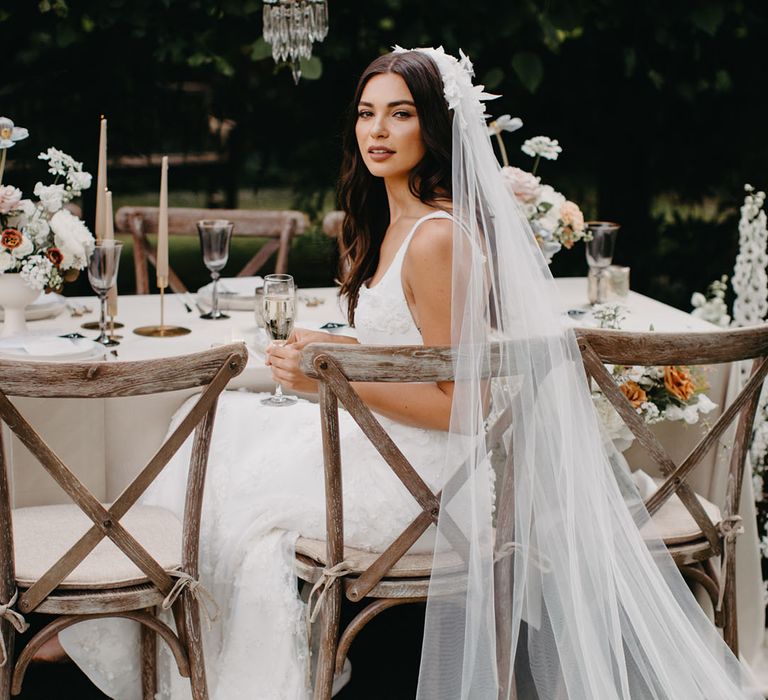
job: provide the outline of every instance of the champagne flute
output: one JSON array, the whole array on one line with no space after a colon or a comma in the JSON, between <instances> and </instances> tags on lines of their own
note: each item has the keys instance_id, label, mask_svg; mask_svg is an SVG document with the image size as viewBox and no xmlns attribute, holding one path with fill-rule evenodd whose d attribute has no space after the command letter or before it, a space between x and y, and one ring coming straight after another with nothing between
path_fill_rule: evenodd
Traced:
<instances>
[{"instance_id":1,"label":"champagne flute","mask_svg":"<svg viewBox=\"0 0 768 700\"><path fill-rule=\"evenodd\" d=\"M115 283L118 271L120 256L122 248L122 242L113 240L104 240L95 246L88 267L88 276L91 286L100 299L101 310L99 324L100 335L94 340L106 346L118 346L119 342L107 334L107 296L110 289Z\"/></svg>"},{"instance_id":2,"label":"champagne flute","mask_svg":"<svg viewBox=\"0 0 768 700\"><path fill-rule=\"evenodd\" d=\"M204 319L225 319L230 318L218 309L218 283L220 272L225 266L228 260L231 236L233 231L233 223L225 220L201 220L196 223L200 241L204 264L211 273L211 277L213 281L212 292L212 307L210 311L200 315Z\"/></svg>"},{"instance_id":3,"label":"champagne flute","mask_svg":"<svg viewBox=\"0 0 768 700\"><path fill-rule=\"evenodd\" d=\"M266 332L275 345L284 345L293 330L295 315L295 288L292 276L284 274L266 275L264 279L262 310ZM284 406L293 404L297 401L296 397L283 395L281 384L277 383L274 395L261 400L263 404L273 406Z\"/></svg>"}]
</instances>

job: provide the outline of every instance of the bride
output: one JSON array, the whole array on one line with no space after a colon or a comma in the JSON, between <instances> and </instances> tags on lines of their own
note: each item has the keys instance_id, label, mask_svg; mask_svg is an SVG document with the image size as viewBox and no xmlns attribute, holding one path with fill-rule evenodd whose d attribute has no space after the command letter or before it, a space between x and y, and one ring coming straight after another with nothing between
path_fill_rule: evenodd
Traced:
<instances>
[{"instance_id":1,"label":"bride","mask_svg":"<svg viewBox=\"0 0 768 700\"><path fill-rule=\"evenodd\" d=\"M485 128L482 87L472 85L472 64L434 49L398 50L374 60L360 78L347 131L340 198L344 209L342 284L356 338L299 330L285 347L271 347L267 360L276 379L289 389L313 393L317 386L297 368L300 348L317 341L455 346L457 383L355 386L430 487L437 490L460 468L459 487L444 489L437 532L419 544L439 560L454 553L447 523L462 530L464 570L462 592L446 596L434 575L428 603L418 694L420 700L527 698L585 700L674 700L756 698L747 675L697 605L661 542L654 538L636 489L618 486L611 463L617 457L601 439L572 331L561 328L556 293L546 264L525 221L502 183ZM324 538L323 470L317 406L305 401L279 410L264 406L251 394L230 392L220 400L209 462L201 537L201 582L217 601L222 613L204 639L210 695L217 700L309 697L305 606L297 595L292 566L296 536ZM385 546L417 513L417 506L344 412L340 415L346 542L374 549ZM127 623L97 621L77 625L62 633L62 645L106 693L118 700L140 698L137 632ZM188 446L167 467L146 500L182 513ZM488 415L488 388L494 414L510 408L514 421L491 465L481 439ZM189 698L188 683L177 676L168 653L159 652L161 698ZM484 381L488 339L507 341L503 373Z\"/></svg>"}]
</instances>

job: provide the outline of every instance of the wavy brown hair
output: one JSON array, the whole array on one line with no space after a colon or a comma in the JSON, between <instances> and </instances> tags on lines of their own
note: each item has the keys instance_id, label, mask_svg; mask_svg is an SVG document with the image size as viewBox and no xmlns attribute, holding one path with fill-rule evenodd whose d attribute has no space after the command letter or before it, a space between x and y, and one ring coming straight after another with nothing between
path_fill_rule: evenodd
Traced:
<instances>
[{"instance_id":1,"label":"wavy brown hair","mask_svg":"<svg viewBox=\"0 0 768 700\"><path fill-rule=\"evenodd\" d=\"M355 130L361 96L368 81L378 74L393 73L403 78L413 97L426 153L409 175L410 192L424 203L443 209L451 197L451 115L443 94L443 81L436 65L431 58L418 51L386 54L374 60L361 76L350 108L344 133L343 157L339 185L339 200L344 216L340 246L340 293L348 297L348 320L352 327L360 288L374 273L379 263L380 246L390 222L389 209L383 178L373 176L365 164L358 148Z\"/></svg>"}]
</instances>

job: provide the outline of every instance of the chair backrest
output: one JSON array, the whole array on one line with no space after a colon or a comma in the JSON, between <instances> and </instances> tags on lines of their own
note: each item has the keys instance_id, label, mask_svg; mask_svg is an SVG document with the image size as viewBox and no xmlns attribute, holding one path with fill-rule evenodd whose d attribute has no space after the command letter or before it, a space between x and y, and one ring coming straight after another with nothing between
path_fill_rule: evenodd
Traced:
<instances>
[{"instance_id":1,"label":"chair backrest","mask_svg":"<svg viewBox=\"0 0 768 700\"><path fill-rule=\"evenodd\" d=\"M323 232L330 238L340 240L341 236L342 228L344 217L344 212L339 210L334 210L325 214L323 218L322 225Z\"/></svg>"},{"instance_id":2,"label":"chair backrest","mask_svg":"<svg viewBox=\"0 0 768 700\"><path fill-rule=\"evenodd\" d=\"M194 430L195 434L188 478L184 516L181 561L184 572L197 577L200 515L210 439L218 397L230 379L241 373L247 361L245 344L237 343L190 355L138 362L45 363L0 361L0 418L39 461L45 470L94 524L41 578L20 595L17 607L23 613L33 611L106 536L165 594L169 594L174 582L155 559L120 525L120 520L158 475ZM106 509L51 449L14 406L8 396L46 398L81 398L96 399L150 395L197 387L204 388L192 409L110 507ZM5 456L0 430L0 600L8 600L15 590L15 579L11 511Z\"/></svg>"},{"instance_id":3,"label":"chair backrest","mask_svg":"<svg viewBox=\"0 0 768 700\"><path fill-rule=\"evenodd\" d=\"M613 330L577 329L576 335L586 370L650 457L657 463L665 479L660 487L645 503L649 513L654 514L674 493L679 497L716 552L720 552L720 539L716 527L685 479L716 444L733 422L739 418L728 468L726 501L723 520L738 516L745 461L762 385L768 372L768 325L737 330L689 333L628 332ZM751 376L736 397L723 411L684 460L679 465L671 458L606 369L605 364L629 366L672 366L713 365L754 359Z\"/></svg>"},{"instance_id":4,"label":"chair backrest","mask_svg":"<svg viewBox=\"0 0 768 700\"><path fill-rule=\"evenodd\" d=\"M268 239L239 272L237 276L250 276L260 270L273 254L277 251L276 273L286 273L291 243L294 236L304 233L309 225L306 215L301 212L289 210L271 210L168 208L168 235L197 236L196 222L203 219L224 219L234 222L233 235ZM133 237L136 290L139 294L149 293L148 261L156 266L156 251L147 238L147 233L157 233L159 208L127 206L119 208L115 216L115 232L129 234ZM169 285L174 292L185 292L186 287L173 270L169 270Z\"/></svg>"},{"instance_id":5,"label":"chair backrest","mask_svg":"<svg viewBox=\"0 0 768 700\"><path fill-rule=\"evenodd\" d=\"M430 525L438 521L442 493L433 493L351 386L351 382L438 382L453 381L455 377L455 360L453 348L443 346L379 346L324 344L310 344L301 352L301 367L304 372L320 380L319 397L324 450L326 484L327 566L331 568L343 560L343 509L341 485L341 464L338 425L338 404L339 400L423 510L408 526L347 589L347 597L356 602L369 593ZM508 357L502 344L491 344L485 375L497 376L504 375L503 364ZM494 444L510 424L512 415L506 412L496 418L486 437L487 444ZM456 493L466 477L466 470L459 468L443 487L447 493ZM468 543L459 528L454 527L452 546L458 554L468 551Z\"/></svg>"}]
</instances>

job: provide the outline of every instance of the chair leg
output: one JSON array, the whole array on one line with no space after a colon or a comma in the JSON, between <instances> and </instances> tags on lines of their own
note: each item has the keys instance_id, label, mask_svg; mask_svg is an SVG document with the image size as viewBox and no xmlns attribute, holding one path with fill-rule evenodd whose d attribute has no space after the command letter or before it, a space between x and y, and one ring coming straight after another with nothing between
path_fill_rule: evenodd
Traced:
<instances>
[{"instance_id":1,"label":"chair leg","mask_svg":"<svg viewBox=\"0 0 768 700\"><path fill-rule=\"evenodd\" d=\"M5 664L0 667L0 700L8 700L11 695L11 685L14 666L14 653L15 631L11 624L0 620L0 634L2 635L5 646L7 658Z\"/></svg>"},{"instance_id":2,"label":"chair leg","mask_svg":"<svg viewBox=\"0 0 768 700\"><path fill-rule=\"evenodd\" d=\"M332 690L335 666L336 649L338 641L340 618L342 589L340 583L337 581L332 584L327 594L321 615L322 619L320 639L320 647L317 664L313 699L318 700L330 700L332 696Z\"/></svg>"},{"instance_id":3,"label":"chair leg","mask_svg":"<svg viewBox=\"0 0 768 700\"><path fill-rule=\"evenodd\" d=\"M208 695L200 620L200 612L198 604L189 594L185 592L180 603L182 608L184 635L189 662L191 691L193 700L208 700Z\"/></svg>"},{"instance_id":4,"label":"chair leg","mask_svg":"<svg viewBox=\"0 0 768 700\"><path fill-rule=\"evenodd\" d=\"M727 541L724 546L729 549L728 554L728 564L726 568L725 581L720 582L725 588L723 600L723 613L724 623L723 630L724 640L736 657L739 656L736 588L735 572L736 570L735 541Z\"/></svg>"},{"instance_id":5,"label":"chair leg","mask_svg":"<svg viewBox=\"0 0 768 700\"><path fill-rule=\"evenodd\" d=\"M142 693L143 700L154 700L157 689L157 635L153 630L141 624L140 633L141 671ZM152 614L152 610L147 611Z\"/></svg>"}]
</instances>

